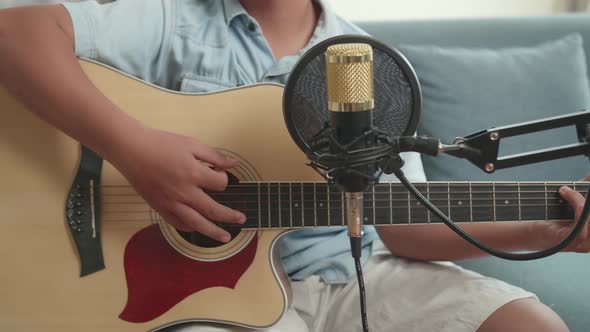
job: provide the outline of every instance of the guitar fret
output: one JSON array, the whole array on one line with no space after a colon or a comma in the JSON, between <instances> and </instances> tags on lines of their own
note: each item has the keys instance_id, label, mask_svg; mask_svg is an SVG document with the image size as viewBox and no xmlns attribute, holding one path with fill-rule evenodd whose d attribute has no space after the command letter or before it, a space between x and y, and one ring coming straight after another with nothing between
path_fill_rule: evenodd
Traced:
<instances>
[{"instance_id":1,"label":"guitar fret","mask_svg":"<svg viewBox=\"0 0 590 332\"><path fill-rule=\"evenodd\" d=\"M411 198L409 190L407 193L408 199L407 198L408 204L407 202L408 214L408 224L412 223L411 222Z\"/></svg>"},{"instance_id":2,"label":"guitar fret","mask_svg":"<svg viewBox=\"0 0 590 332\"><path fill-rule=\"evenodd\" d=\"M411 223L414 224L421 223L419 224L427 223L428 219L428 211L421 201L416 198L413 195L411 196L412 200L410 205L411 207ZM427 192L427 185L424 183L418 183L414 185L421 194Z\"/></svg>"},{"instance_id":3,"label":"guitar fret","mask_svg":"<svg viewBox=\"0 0 590 332\"><path fill-rule=\"evenodd\" d=\"M328 206L326 202L329 202L329 199L327 197L327 186L324 184L316 185L316 198L318 208L317 210L317 214L318 226L330 226L329 219L329 211Z\"/></svg>"},{"instance_id":4,"label":"guitar fret","mask_svg":"<svg viewBox=\"0 0 590 332\"><path fill-rule=\"evenodd\" d=\"M270 199L271 195L270 194L270 189L271 185L270 182L267 186L268 208L268 227L271 228L271 204Z\"/></svg>"},{"instance_id":5,"label":"guitar fret","mask_svg":"<svg viewBox=\"0 0 590 332\"><path fill-rule=\"evenodd\" d=\"M546 205L546 194L544 191L544 185L530 184L521 184L520 188L521 190L521 200L520 204L522 213L521 214L522 220L545 220L547 212ZM545 209L540 207L545 206Z\"/></svg>"},{"instance_id":6,"label":"guitar fret","mask_svg":"<svg viewBox=\"0 0 590 332\"><path fill-rule=\"evenodd\" d=\"M280 220L282 219L281 215L283 211L282 206L278 203L282 200L279 194L280 186L281 184L278 182L271 182L269 188L270 186L270 197L269 202L270 200L271 216L271 228L274 229L282 227Z\"/></svg>"},{"instance_id":7,"label":"guitar fret","mask_svg":"<svg viewBox=\"0 0 590 332\"><path fill-rule=\"evenodd\" d=\"M448 218L451 219L451 203L450 186L450 182L447 182L447 190L448 196L447 194L448 204Z\"/></svg>"},{"instance_id":8,"label":"guitar fret","mask_svg":"<svg viewBox=\"0 0 590 332\"><path fill-rule=\"evenodd\" d=\"M428 186L429 197L435 207L439 210L445 215L448 215L448 196L447 185L443 183L433 183ZM430 213L429 222L431 223L440 221L435 213Z\"/></svg>"},{"instance_id":9,"label":"guitar fret","mask_svg":"<svg viewBox=\"0 0 590 332\"><path fill-rule=\"evenodd\" d=\"M278 206L279 210L278 214L279 218L279 228L282 228L282 212L281 195L281 186L279 181L278 186Z\"/></svg>"},{"instance_id":10,"label":"guitar fret","mask_svg":"<svg viewBox=\"0 0 590 332\"><path fill-rule=\"evenodd\" d=\"M521 201L521 195L520 182L517 182L517 186L518 200L518 221L522 221Z\"/></svg>"},{"instance_id":11,"label":"guitar fret","mask_svg":"<svg viewBox=\"0 0 590 332\"><path fill-rule=\"evenodd\" d=\"M341 198L342 193L336 188L328 185L328 191L329 193L328 198L330 206L330 226L339 226L341 222L340 220L342 217L342 208L343 202Z\"/></svg>"},{"instance_id":12,"label":"guitar fret","mask_svg":"<svg viewBox=\"0 0 590 332\"><path fill-rule=\"evenodd\" d=\"M453 217L452 216L453 221L458 222L471 222L472 218L471 214L471 205L469 183L465 182L459 182L450 187L450 196L451 206L450 210Z\"/></svg>"},{"instance_id":13,"label":"guitar fret","mask_svg":"<svg viewBox=\"0 0 590 332\"><path fill-rule=\"evenodd\" d=\"M391 199L390 201L390 205L393 210L392 215L396 217L393 220L393 224L405 224L409 223L408 211L408 198L407 200L408 194L403 185L398 183L390 185L390 195Z\"/></svg>"},{"instance_id":14,"label":"guitar fret","mask_svg":"<svg viewBox=\"0 0 590 332\"><path fill-rule=\"evenodd\" d=\"M470 218L469 222L471 223L474 221L473 214L473 197L472 182L469 182L469 193L470 207L469 205Z\"/></svg>"},{"instance_id":15,"label":"guitar fret","mask_svg":"<svg viewBox=\"0 0 590 332\"><path fill-rule=\"evenodd\" d=\"M305 206L304 191L303 189L304 185L305 184L301 183L301 221L302 227L305 227Z\"/></svg>"},{"instance_id":16,"label":"guitar fret","mask_svg":"<svg viewBox=\"0 0 590 332\"><path fill-rule=\"evenodd\" d=\"M292 185L290 181L289 184L289 220L289 225L291 229L293 226L293 217L292 204L293 206L292 197Z\"/></svg>"},{"instance_id":17,"label":"guitar fret","mask_svg":"<svg viewBox=\"0 0 590 332\"><path fill-rule=\"evenodd\" d=\"M430 187L428 181L426 184L427 199L430 201ZM426 210L427 218L427 223L430 224L431 222L430 210Z\"/></svg>"},{"instance_id":18,"label":"guitar fret","mask_svg":"<svg viewBox=\"0 0 590 332\"><path fill-rule=\"evenodd\" d=\"M472 183L471 187L472 209L472 222L486 222L493 221L494 217L492 185L487 183Z\"/></svg>"},{"instance_id":19,"label":"guitar fret","mask_svg":"<svg viewBox=\"0 0 590 332\"><path fill-rule=\"evenodd\" d=\"M392 226L393 222L393 206L392 189L392 184L390 181L389 186L389 197L390 215L390 223Z\"/></svg>"},{"instance_id":20,"label":"guitar fret","mask_svg":"<svg viewBox=\"0 0 590 332\"><path fill-rule=\"evenodd\" d=\"M261 229L262 227L261 214L262 216L261 206L260 184L260 181L258 184L257 182L258 200L258 228Z\"/></svg>"},{"instance_id":21,"label":"guitar fret","mask_svg":"<svg viewBox=\"0 0 590 332\"><path fill-rule=\"evenodd\" d=\"M547 182L544 182L544 190L545 208L545 220L549 220L548 205L548 195Z\"/></svg>"},{"instance_id":22,"label":"guitar fret","mask_svg":"<svg viewBox=\"0 0 590 332\"><path fill-rule=\"evenodd\" d=\"M301 183L293 182L290 186L290 198L289 196L290 204L290 212L292 221L290 226L292 227L299 228L303 226L303 215L300 204L302 204L299 198L298 192L300 191Z\"/></svg>"},{"instance_id":23,"label":"guitar fret","mask_svg":"<svg viewBox=\"0 0 590 332\"><path fill-rule=\"evenodd\" d=\"M303 212L305 221L304 224L305 227L318 227L317 218L317 208L316 204L315 183L306 182L302 184L303 192L303 199L305 202L305 207Z\"/></svg>"},{"instance_id":24,"label":"guitar fret","mask_svg":"<svg viewBox=\"0 0 590 332\"><path fill-rule=\"evenodd\" d=\"M496 195L495 182L492 182L492 187L493 205L493 222L495 222L497 221L496 210Z\"/></svg>"},{"instance_id":25,"label":"guitar fret","mask_svg":"<svg viewBox=\"0 0 590 332\"><path fill-rule=\"evenodd\" d=\"M389 185L384 183L385 184L379 184L374 186L373 191L373 224L375 225L390 224L391 215L390 203L391 205Z\"/></svg>"},{"instance_id":26,"label":"guitar fret","mask_svg":"<svg viewBox=\"0 0 590 332\"><path fill-rule=\"evenodd\" d=\"M517 189L515 185L510 183L503 183L496 186L496 193L497 221L510 221L517 220L519 216L518 205L513 203L518 201L518 196Z\"/></svg>"}]
</instances>

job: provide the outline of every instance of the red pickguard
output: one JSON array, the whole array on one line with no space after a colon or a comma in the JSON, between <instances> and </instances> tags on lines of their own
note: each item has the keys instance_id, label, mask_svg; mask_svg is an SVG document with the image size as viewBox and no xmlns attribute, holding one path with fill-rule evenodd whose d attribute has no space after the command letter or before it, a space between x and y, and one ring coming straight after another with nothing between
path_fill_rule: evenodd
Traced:
<instances>
[{"instance_id":1,"label":"red pickguard","mask_svg":"<svg viewBox=\"0 0 590 332\"><path fill-rule=\"evenodd\" d=\"M124 263L128 292L127 304L119 318L128 322L139 323L147 322L156 318L163 314L185 298L201 290L212 287L221 287L234 288L237 282L253 262L256 252L258 238L254 237L250 243L238 253L227 259L215 262L204 262L191 259L177 252L166 240L157 225L152 225L138 232L131 238L126 247L124 257Z\"/></svg>"}]
</instances>

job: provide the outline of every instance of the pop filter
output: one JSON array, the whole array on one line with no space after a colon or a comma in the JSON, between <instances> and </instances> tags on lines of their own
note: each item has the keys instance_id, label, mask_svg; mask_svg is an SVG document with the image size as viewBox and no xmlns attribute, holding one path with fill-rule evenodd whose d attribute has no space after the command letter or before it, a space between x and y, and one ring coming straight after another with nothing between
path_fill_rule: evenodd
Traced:
<instances>
[{"instance_id":1,"label":"pop filter","mask_svg":"<svg viewBox=\"0 0 590 332\"><path fill-rule=\"evenodd\" d=\"M321 152L316 149L317 144L314 140L320 132L328 126L329 119L326 76L326 67L325 52L329 46L337 44L362 43L370 45L373 50L374 88L374 107L373 112L374 126L391 137L410 136L414 134L418 123L421 106L421 94L417 77L413 69L405 57L398 51L370 37L359 35L343 35L330 38L317 44L304 53L294 67L289 77L284 91L283 102L284 119L290 135L302 151L312 160Z\"/></svg>"}]
</instances>

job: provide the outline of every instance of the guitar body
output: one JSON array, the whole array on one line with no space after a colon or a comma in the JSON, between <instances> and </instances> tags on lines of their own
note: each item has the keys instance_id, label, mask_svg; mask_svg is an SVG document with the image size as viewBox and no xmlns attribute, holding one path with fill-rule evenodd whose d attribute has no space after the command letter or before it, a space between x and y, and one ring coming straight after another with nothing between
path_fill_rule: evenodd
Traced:
<instances>
[{"instance_id":1,"label":"guitar body","mask_svg":"<svg viewBox=\"0 0 590 332\"><path fill-rule=\"evenodd\" d=\"M129 213L138 202L108 201L130 190L125 179L107 162L103 164L101 179L105 194L99 207L103 212L100 230L105 269L80 277L80 262L65 214L66 200L79 165L80 147L78 143L35 117L4 92L0 90L0 185L0 331L154 331L166 326L185 321L213 321L260 328L272 325L283 315L289 303L289 286L273 247L284 230L243 231L229 244L213 248L203 248L183 240L143 205L136 213ZM98 64L82 61L83 68L99 89L125 111L149 126L194 137L207 144L224 150L241 161L236 174L241 180L290 181L318 180L319 176L305 166L306 158L291 140L283 123L282 106L282 88L277 85L262 85L203 95L188 95L160 89ZM122 209L120 214L104 211L108 204ZM235 263L242 254L248 256L246 264ZM227 280L216 285L216 279Z\"/></svg>"}]
</instances>

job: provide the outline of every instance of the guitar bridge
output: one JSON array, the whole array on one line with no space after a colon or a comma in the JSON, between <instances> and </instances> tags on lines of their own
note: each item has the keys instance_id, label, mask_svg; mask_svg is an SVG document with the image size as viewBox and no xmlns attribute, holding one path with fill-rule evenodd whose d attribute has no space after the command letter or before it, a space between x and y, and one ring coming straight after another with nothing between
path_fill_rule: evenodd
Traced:
<instances>
[{"instance_id":1,"label":"guitar bridge","mask_svg":"<svg viewBox=\"0 0 590 332\"><path fill-rule=\"evenodd\" d=\"M105 268L104 263L100 235L100 179L102 167L102 158L82 145L80 163L76 176L70 189L66 203L66 222L68 225L77 250L81 265L81 269L80 276L82 277L101 270Z\"/></svg>"}]
</instances>

